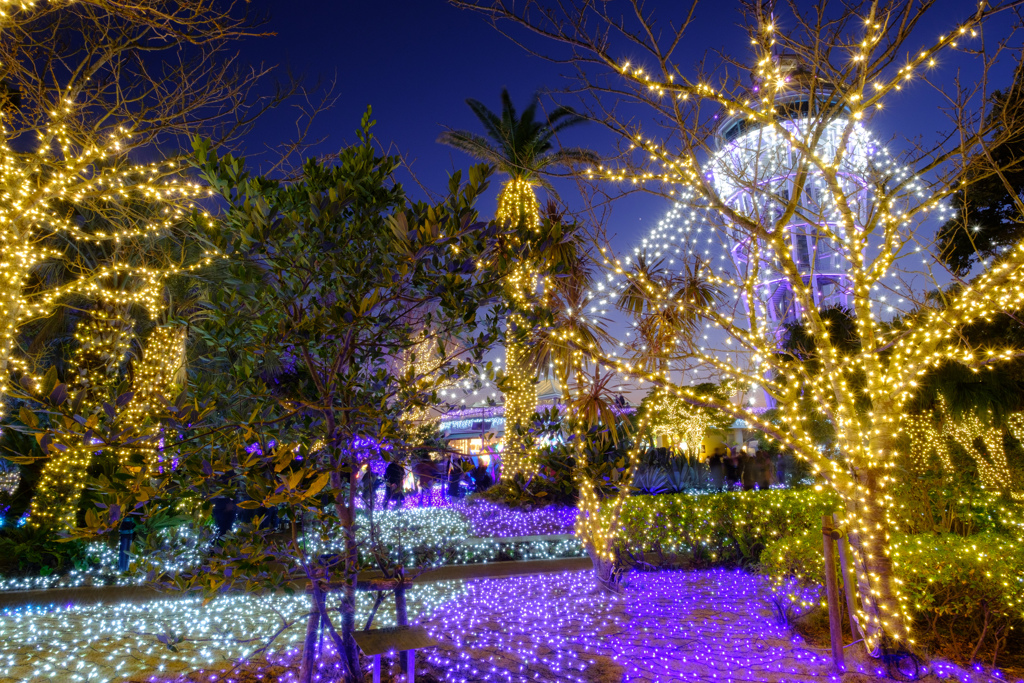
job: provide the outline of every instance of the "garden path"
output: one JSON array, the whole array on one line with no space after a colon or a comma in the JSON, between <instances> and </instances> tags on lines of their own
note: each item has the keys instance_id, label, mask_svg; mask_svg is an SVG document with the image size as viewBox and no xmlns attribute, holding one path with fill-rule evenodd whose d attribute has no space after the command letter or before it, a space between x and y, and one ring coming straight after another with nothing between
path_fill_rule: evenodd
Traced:
<instances>
[{"instance_id":1,"label":"garden path","mask_svg":"<svg viewBox=\"0 0 1024 683\"><path fill-rule=\"evenodd\" d=\"M714 570L647 573L630 576L624 596L611 596L599 589L589 571L469 582L464 593L423 620L435 638L444 644L426 658L439 679L449 681L489 681L570 683L636 681L810 681L835 680L826 649L807 646L773 621L767 584L762 578L744 572Z\"/></svg>"}]
</instances>

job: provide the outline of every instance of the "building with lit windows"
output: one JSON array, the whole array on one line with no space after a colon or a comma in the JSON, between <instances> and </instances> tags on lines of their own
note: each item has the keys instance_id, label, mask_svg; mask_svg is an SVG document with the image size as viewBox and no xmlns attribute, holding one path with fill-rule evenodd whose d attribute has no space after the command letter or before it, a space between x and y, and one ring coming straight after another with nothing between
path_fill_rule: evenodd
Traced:
<instances>
[{"instance_id":1,"label":"building with lit windows","mask_svg":"<svg viewBox=\"0 0 1024 683\"><path fill-rule=\"evenodd\" d=\"M439 422L439 428L449 448L464 455L476 458L481 457L486 467L494 456L500 456L503 449L503 440L505 427L504 404L495 400L493 392L487 399L481 400L474 404L454 409L443 414ZM537 386L538 410L546 410L557 405L562 397L562 390L556 381L549 379L542 379Z\"/></svg>"}]
</instances>

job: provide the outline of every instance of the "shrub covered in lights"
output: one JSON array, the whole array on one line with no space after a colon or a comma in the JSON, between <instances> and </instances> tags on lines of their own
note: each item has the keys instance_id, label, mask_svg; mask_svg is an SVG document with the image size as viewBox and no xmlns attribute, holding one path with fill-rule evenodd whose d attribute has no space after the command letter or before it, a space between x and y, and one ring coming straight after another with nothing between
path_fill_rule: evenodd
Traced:
<instances>
[{"instance_id":1,"label":"shrub covered in lights","mask_svg":"<svg viewBox=\"0 0 1024 683\"><path fill-rule=\"evenodd\" d=\"M1016 536L1015 509L992 497L959 500L957 509L947 511L947 527L918 533L896 533L892 540L893 560L909 613L913 616L915 641L932 652L968 663L982 657L993 662L1003 653L1019 652L1024 634L1024 542ZM699 509L710 515L711 539L735 535L738 547L754 545L771 534L759 556L760 566L772 581L779 615L788 620L808 612L823 600L824 567L820 516L834 505L833 495L805 490L801 491L773 491L742 502L725 498L744 494L725 494L703 497L712 500ZM792 523L780 525L771 515L781 508L765 499L781 495L792 500L783 504L793 512ZM904 514L893 519L897 527L921 528L918 517L907 514L903 505ZM748 524L745 514L767 515L767 525ZM721 513L730 509L740 522ZM970 534L966 536L949 532L950 527ZM752 501L761 496L760 506Z\"/></svg>"},{"instance_id":2,"label":"shrub covered in lights","mask_svg":"<svg viewBox=\"0 0 1024 683\"><path fill-rule=\"evenodd\" d=\"M821 517L838 509L839 501L834 493L806 488L704 494L700 493L633 497L626 504L622 512L623 532L620 537L624 549L632 553L649 552L659 553L666 562L703 565L726 564L749 564L758 562L764 549L772 540L797 536L821 526Z\"/></svg>"},{"instance_id":3,"label":"shrub covered in lights","mask_svg":"<svg viewBox=\"0 0 1024 683\"><path fill-rule=\"evenodd\" d=\"M917 640L931 650L962 661L973 661L983 654L985 660L994 662L1001 652L1024 653L1024 544L1009 537L990 533L983 533L966 537L950 534L934 534L896 535L893 540L893 559L909 610L916 618Z\"/></svg>"},{"instance_id":4,"label":"shrub covered in lights","mask_svg":"<svg viewBox=\"0 0 1024 683\"><path fill-rule=\"evenodd\" d=\"M1024 544L1007 536L986 532L966 537L949 533L896 534L892 540L894 566L906 599L908 612L914 617L913 637L918 644L933 653L966 663L980 659L994 664L1000 655L1024 652ZM791 619L806 613L822 602L824 568L821 533L812 528L793 536L769 541L761 555L761 565L774 586L776 603L781 615Z\"/></svg>"},{"instance_id":5,"label":"shrub covered in lights","mask_svg":"<svg viewBox=\"0 0 1024 683\"><path fill-rule=\"evenodd\" d=\"M772 539L765 546L760 559L761 569L770 579L775 610L779 621L788 624L818 607L824 596L823 578L824 568L821 534L812 529L806 529L801 533L788 537Z\"/></svg>"},{"instance_id":6,"label":"shrub covered in lights","mask_svg":"<svg viewBox=\"0 0 1024 683\"><path fill-rule=\"evenodd\" d=\"M809 528L790 536L772 539L766 543L760 557L761 568L770 577L774 587L778 590L790 585L788 579L795 579L800 586L822 585L824 573L824 559L822 551L822 535L817 529Z\"/></svg>"}]
</instances>

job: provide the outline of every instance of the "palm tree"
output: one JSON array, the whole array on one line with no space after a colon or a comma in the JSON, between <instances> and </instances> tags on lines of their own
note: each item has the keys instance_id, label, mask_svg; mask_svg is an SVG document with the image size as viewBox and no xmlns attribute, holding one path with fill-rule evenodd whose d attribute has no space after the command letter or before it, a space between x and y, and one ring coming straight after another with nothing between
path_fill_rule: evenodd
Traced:
<instances>
[{"instance_id":1,"label":"palm tree","mask_svg":"<svg viewBox=\"0 0 1024 683\"><path fill-rule=\"evenodd\" d=\"M594 262L587 252L579 225L564 223L553 204L549 204L541 229L548 237L545 241L554 246L546 250L547 259L558 271L557 276L546 278L544 285L544 303L550 318L531 335L530 365L537 373L553 374L562 388L564 400L570 402L569 380L574 374L578 381L584 380L583 364L585 352L597 353L612 339L605 326L606 320L593 315L592 280Z\"/></svg>"},{"instance_id":2,"label":"palm tree","mask_svg":"<svg viewBox=\"0 0 1024 683\"><path fill-rule=\"evenodd\" d=\"M560 253L543 255L553 245L558 252L563 242L546 240L534 187L541 186L552 196L557 196L548 180L552 169L597 161L595 153L579 148L555 148L555 138L558 133L586 120L569 107L559 106L543 119L538 117L539 100L536 94L520 116L516 111L507 90L503 90L500 116L475 99L466 102L484 127L485 135L459 130L446 130L437 140L491 164L508 178L498 198L497 220L510 228L509 247L515 256L501 261L512 264L504 272L506 302L513 311L506 317L506 378L504 383L506 424L503 468L505 475L528 474L536 470L533 455L523 432L537 406L534 361L527 343L527 318L514 312L532 305L541 269L558 265L565 255ZM554 227L549 221L544 227Z\"/></svg>"},{"instance_id":3,"label":"palm tree","mask_svg":"<svg viewBox=\"0 0 1024 683\"><path fill-rule=\"evenodd\" d=\"M635 319L637 336L633 350L637 364L645 371L656 372L667 382L669 371L669 359L676 354L678 347L697 338L706 311L713 307L721 295L718 288L700 274L702 264L698 258L691 262L685 260L680 271L670 271L661 260L652 264L641 254L620 293L617 306ZM660 447L664 445L663 435L658 435L656 444Z\"/></svg>"},{"instance_id":4,"label":"palm tree","mask_svg":"<svg viewBox=\"0 0 1024 683\"><path fill-rule=\"evenodd\" d=\"M661 260L650 265L642 254L619 295L618 307L637 321L638 348L634 349L636 359L645 371L667 372L669 358L678 346L696 337L706 311L714 306L720 296L719 288L700 275L701 261L685 262L679 272L668 271Z\"/></svg>"},{"instance_id":5,"label":"palm tree","mask_svg":"<svg viewBox=\"0 0 1024 683\"><path fill-rule=\"evenodd\" d=\"M499 198L497 219L508 222L515 228L522 220L528 228L536 228L540 219L540 208L533 187L540 186L552 196L558 197L547 178L553 168L568 168L576 165L597 163L598 157L591 151L576 147L555 149L555 135L568 128L583 123L586 119L567 106L558 106L544 120L538 119L539 96L535 95L520 117L516 112L507 89L502 91L502 108L500 116L475 99L466 99L467 104L483 125L486 135L460 130L447 130L439 136L438 142L448 145L493 165L497 171L508 176Z\"/></svg>"}]
</instances>

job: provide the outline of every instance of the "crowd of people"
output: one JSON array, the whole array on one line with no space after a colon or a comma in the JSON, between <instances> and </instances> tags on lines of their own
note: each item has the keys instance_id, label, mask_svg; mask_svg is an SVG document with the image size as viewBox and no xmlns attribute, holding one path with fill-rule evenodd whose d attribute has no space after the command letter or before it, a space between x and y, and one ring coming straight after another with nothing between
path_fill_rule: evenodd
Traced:
<instances>
[{"instance_id":1,"label":"crowd of people","mask_svg":"<svg viewBox=\"0 0 1024 683\"><path fill-rule=\"evenodd\" d=\"M381 482L369 471L363 478L363 485L376 491L382 485L384 489L383 510L391 507L400 508L407 494L431 489L438 481L447 485L443 488L448 498L460 498L466 494L466 483L472 490L483 491L495 483L492 474L483 464L476 464L456 458L451 458L446 461L415 460L408 469L401 462L393 461L387 464ZM408 472L412 474L413 491L407 491L405 484Z\"/></svg>"},{"instance_id":2,"label":"crowd of people","mask_svg":"<svg viewBox=\"0 0 1024 683\"><path fill-rule=\"evenodd\" d=\"M762 450L746 451L738 447L728 447L722 446L707 458L713 490L727 490L741 484L744 490L760 489L764 490L777 483L785 483L785 474L782 456L774 456Z\"/></svg>"}]
</instances>

